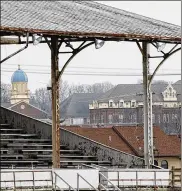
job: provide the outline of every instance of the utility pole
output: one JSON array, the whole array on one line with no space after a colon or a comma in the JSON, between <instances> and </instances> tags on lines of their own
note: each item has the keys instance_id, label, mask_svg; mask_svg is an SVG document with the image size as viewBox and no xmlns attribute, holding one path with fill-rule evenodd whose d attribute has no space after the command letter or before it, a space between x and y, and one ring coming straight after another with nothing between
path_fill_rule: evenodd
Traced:
<instances>
[{"instance_id":1,"label":"utility pole","mask_svg":"<svg viewBox=\"0 0 182 191\"><path fill-rule=\"evenodd\" d=\"M51 38L51 74L52 92L52 156L53 168L60 168L60 125L59 106L59 64L59 58L58 53L59 55L58 48L58 38L54 36L52 37Z\"/></svg>"},{"instance_id":2,"label":"utility pole","mask_svg":"<svg viewBox=\"0 0 182 191\"><path fill-rule=\"evenodd\" d=\"M144 99L144 153L145 165L148 169L152 165L154 160L153 153L153 132L152 113L152 96L150 80L149 67L149 44L146 42L142 42L143 54L143 81Z\"/></svg>"}]
</instances>

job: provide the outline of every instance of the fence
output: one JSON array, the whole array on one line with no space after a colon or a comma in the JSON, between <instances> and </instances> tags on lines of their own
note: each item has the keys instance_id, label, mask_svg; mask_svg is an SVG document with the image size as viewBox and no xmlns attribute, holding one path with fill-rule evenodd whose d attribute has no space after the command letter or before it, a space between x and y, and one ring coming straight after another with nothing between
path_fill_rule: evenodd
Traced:
<instances>
[{"instance_id":1,"label":"fence","mask_svg":"<svg viewBox=\"0 0 182 191\"><path fill-rule=\"evenodd\" d=\"M181 185L181 168L175 168L173 165L171 172L171 185L173 188L176 187L180 187Z\"/></svg>"},{"instance_id":2,"label":"fence","mask_svg":"<svg viewBox=\"0 0 182 191\"><path fill-rule=\"evenodd\" d=\"M174 170L164 169L110 169L106 170L101 168L100 173L100 181L103 186L108 187L113 186L113 185L118 187L119 188L136 188L136 191L138 188L147 187L155 188L159 187L164 188L168 188L172 187L174 188L179 187L182 185L180 183L181 179L179 179L179 169ZM109 181L105 180L108 179ZM105 178L102 177L107 177Z\"/></svg>"},{"instance_id":3,"label":"fence","mask_svg":"<svg viewBox=\"0 0 182 191\"><path fill-rule=\"evenodd\" d=\"M181 178L180 169L173 168L172 170L166 169L108 169L95 165L91 167L87 165L77 169L51 169L40 170L36 169L26 170L21 170L11 169L1 170L1 181L0 179L1 186L1 190L30 189L34 190L39 189L51 189L78 190L84 189L87 190L97 190L97 191L101 188L120 190L122 188L135 188L135 189L148 187L153 188L176 188L181 186L180 182Z\"/></svg>"},{"instance_id":4,"label":"fence","mask_svg":"<svg viewBox=\"0 0 182 191\"><path fill-rule=\"evenodd\" d=\"M99 173L98 169L90 169L86 168L88 169L69 169L37 170L1 170L1 181L0 179L1 186L1 190L7 190L26 189L30 189L34 190L39 189L50 189L50 190L58 188L60 189L71 190L87 189L87 190L100 187L99 186Z\"/></svg>"}]
</instances>

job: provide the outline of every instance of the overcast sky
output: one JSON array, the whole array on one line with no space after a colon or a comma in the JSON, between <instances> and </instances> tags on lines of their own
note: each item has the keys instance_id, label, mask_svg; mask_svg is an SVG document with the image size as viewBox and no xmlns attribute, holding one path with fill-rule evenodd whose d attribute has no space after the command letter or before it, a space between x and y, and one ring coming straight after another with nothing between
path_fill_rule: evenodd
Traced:
<instances>
[{"instance_id":1,"label":"overcast sky","mask_svg":"<svg viewBox=\"0 0 182 191\"><path fill-rule=\"evenodd\" d=\"M105 81L109 81L114 84L133 83L137 83L137 80L143 77L131 76L112 76L117 73L126 74L142 74L141 69L142 68L141 55L135 43L127 42L106 42L102 48L96 50L93 46L86 49L74 58L69 65L65 72L72 72L70 71L81 73L85 72L94 73L109 73L110 76L101 76L67 75L63 75L62 79L66 80L70 83L80 84L85 83L91 84ZM11 77L14 71L18 68L19 63L21 67L27 74L29 82L29 89L33 92L36 88L45 87L50 79L50 68L50 51L47 45L42 44L35 46L31 45L24 51L3 63L1 69L1 81L7 83L11 83ZM146 16L178 25L181 25L181 1L146 1L100 1L100 3L106 4L111 6ZM181 72L181 52L178 52L166 61L159 71L158 73L168 73L176 74ZM16 50L20 49L21 45L7 45L1 47L1 60ZM172 75L170 76L156 76L154 80L165 80L173 82L180 80L182 76ZM61 68L67 57L62 55L59 56L60 61L59 62ZM160 59L156 59L150 61L152 66L151 68L155 68ZM157 51L151 47L151 55L158 55ZM169 49L172 46L166 45L164 51ZM47 74L40 74L45 73Z\"/></svg>"}]
</instances>

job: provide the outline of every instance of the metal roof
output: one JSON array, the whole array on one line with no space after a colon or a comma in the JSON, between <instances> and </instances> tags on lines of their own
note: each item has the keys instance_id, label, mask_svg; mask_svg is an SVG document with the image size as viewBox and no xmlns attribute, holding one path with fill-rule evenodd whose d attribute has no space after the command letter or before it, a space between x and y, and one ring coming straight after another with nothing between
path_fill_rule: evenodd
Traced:
<instances>
[{"instance_id":1,"label":"metal roof","mask_svg":"<svg viewBox=\"0 0 182 191\"><path fill-rule=\"evenodd\" d=\"M180 26L153 19L133 13L108 6L92 1L1 1L1 31L40 33L47 35L61 35L73 37L100 37L108 39L109 38L125 38L125 40L135 39L152 41L150 40L173 42L181 43L181 30Z\"/></svg>"}]
</instances>

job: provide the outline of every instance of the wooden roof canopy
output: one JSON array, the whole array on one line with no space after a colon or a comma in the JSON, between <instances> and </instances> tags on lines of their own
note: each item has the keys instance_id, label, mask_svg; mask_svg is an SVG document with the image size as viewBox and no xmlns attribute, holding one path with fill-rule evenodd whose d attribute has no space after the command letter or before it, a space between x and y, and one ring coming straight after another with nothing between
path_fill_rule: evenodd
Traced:
<instances>
[{"instance_id":1,"label":"wooden roof canopy","mask_svg":"<svg viewBox=\"0 0 182 191\"><path fill-rule=\"evenodd\" d=\"M94 38L100 38L106 41L112 40L113 41L120 40L133 41L146 41L150 42L155 41L170 43L181 43L181 27L176 25L157 20L122 10L91 1L18 1L1 1L1 17L0 36L8 36L10 35L25 36L28 31L30 35L35 34L41 34L48 37L54 35L65 38L81 40L85 39L90 40Z\"/></svg>"}]
</instances>

